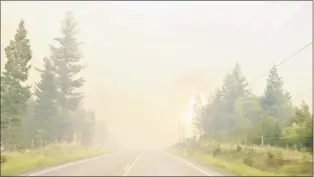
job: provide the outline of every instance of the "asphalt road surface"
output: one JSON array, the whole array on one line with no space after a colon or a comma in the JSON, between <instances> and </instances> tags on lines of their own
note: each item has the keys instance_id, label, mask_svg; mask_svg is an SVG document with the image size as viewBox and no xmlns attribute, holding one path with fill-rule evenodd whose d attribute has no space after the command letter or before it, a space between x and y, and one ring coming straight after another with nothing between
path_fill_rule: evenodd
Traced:
<instances>
[{"instance_id":1,"label":"asphalt road surface","mask_svg":"<svg viewBox=\"0 0 314 177\"><path fill-rule=\"evenodd\" d=\"M129 151L127 152L123 152L106 155L101 156L69 163L45 169L35 172L22 175L31 176L224 176L216 172L215 171L190 162L182 158L177 156L171 155L165 152L150 151L148 152Z\"/></svg>"}]
</instances>

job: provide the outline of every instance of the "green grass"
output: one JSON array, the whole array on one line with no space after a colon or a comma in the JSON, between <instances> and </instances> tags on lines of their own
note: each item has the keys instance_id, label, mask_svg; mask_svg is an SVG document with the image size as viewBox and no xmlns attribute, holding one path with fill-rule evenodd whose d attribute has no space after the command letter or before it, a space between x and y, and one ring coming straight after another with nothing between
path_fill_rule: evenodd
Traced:
<instances>
[{"instance_id":1,"label":"green grass","mask_svg":"<svg viewBox=\"0 0 314 177\"><path fill-rule=\"evenodd\" d=\"M264 154L268 152L277 153L282 153L282 154L286 160L287 159L293 161L312 161L313 156L309 153L290 149L286 149L277 147L269 147L265 146L265 147L255 145L253 146L247 146L241 145L242 148L249 148L253 147L255 153ZM238 145L226 144L225 143L221 145L222 149L229 150L229 151L235 149L237 146Z\"/></svg>"},{"instance_id":2,"label":"green grass","mask_svg":"<svg viewBox=\"0 0 314 177\"><path fill-rule=\"evenodd\" d=\"M237 150L236 146L232 146L224 144L220 146L221 151L217 156L213 157L214 146L206 144L208 145L201 145L201 147L192 149L193 148L180 147L176 147L169 149L169 152L175 154L188 157L194 159L200 163L206 166L206 165L210 166L211 165L218 167L236 175L245 176L293 176L298 175L311 176L313 168L312 155L308 153L278 148L270 147L253 147L253 152L252 150L249 154L247 150L249 147L242 146L242 150L238 151ZM245 164L244 162L248 154L252 162L250 165ZM269 154L273 154L273 158L269 158Z\"/></svg>"},{"instance_id":3,"label":"green grass","mask_svg":"<svg viewBox=\"0 0 314 177\"><path fill-rule=\"evenodd\" d=\"M4 152L0 155L8 157L5 163L1 163L1 175L15 175L27 172L33 170L47 167L56 165L67 162L98 155L109 153L113 152L99 148L91 148L73 144L54 144L48 146L44 148L34 150L27 152Z\"/></svg>"}]
</instances>

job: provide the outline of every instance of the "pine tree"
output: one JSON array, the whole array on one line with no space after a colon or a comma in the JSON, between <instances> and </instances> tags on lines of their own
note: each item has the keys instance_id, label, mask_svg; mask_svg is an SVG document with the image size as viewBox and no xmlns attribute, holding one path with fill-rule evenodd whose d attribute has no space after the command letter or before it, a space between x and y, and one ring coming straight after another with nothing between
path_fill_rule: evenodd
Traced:
<instances>
[{"instance_id":1,"label":"pine tree","mask_svg":"<svg viewBox=\"0 0 314 177\"><path fill-rule=\"evenodd\" d=\"M1 106L1 119L2 127L10 127L11 132L8 133L14 133L12 140L18 138L18 131L12 129L13 127L18 129L20 123L21 115L25 112L27 105L27 101L31 95L30 91L30 87L25 84L28 78L28 74L31 67L29 63L32 57L32 54L30 46L30 42L27 36L27 30L25 29L25 25L23 19L19 24L14 40L11 40L9 44L5 49L5 53L7 58L7 61L5 65L1 83L2 90L1 97L2 101Z\"/></svg>"},{"instance_id":2,"label":"pine tree","mask_svg":"<svg viewBox=\"0 0 314 177\"><path fill-rule=\"evenodd\" d=\"M80 107L74 113L75 119L76 119L74 123L73 122L75 129L75 136L77 141L84 145L87 145L93 143L94 138L95 124L95 116L94 112L90 111L86 111L82 106L78 106Z\"/></svg>"},{"instance_id":3,"label":"pine tree","mask_svg":"<svg viewBox=\"0 0 314 177\"><path fill-rule=\"evenodd\" d=\"M221 94L221 90L216 90L215 94L214 94L208 102L204 109L204 113L202 117L202 122L204 127L204 131L205 131L207 137L214 137L216 130L216 126L217 128L219 123L219 119L220 113L222 96Z\"/></svg>"},{"instance_id":4,"label":"pine tree","mask_svg":"<svg viewBox=\"0 0 314 177\"><path fill-rule=\"evenodd\" d=\"M227 112L232 112L234 103L239 97L244 98L248 95L248 91L246 87L247 85L245 77L242 74L241 68L239 64L237 63L234 68L231 74L227 74L227 75L224 80L224 83L222 89L222 96L225 107Z\"/></svg>"},{"instance_id":5,"label":"pine tree","mask_svg":"<svg viewBox=\"0 0 314 177\"><path fill-rule=\"evenodd\" d=\"M88 111L84 120L85 125L83 129L82 138L82 143L85 145L92 144L94 140L95 136L94 138L95 128L95 113L91 111Z\"/></svg>"},{"instance_id":6,"label":"pine tree","mask_svg":"<svg viewBox=\"0 0 314 177\"><path fill-rule=\"evenodd\" d=\"M52 131L55 129L58 122L57 109L56 105L57 97L57 92L55 83L55 79L54 68L51 61L50 62L48 58L44 58L44 68L43 70L37 69L41 74L41 79L37 84L36 82L35 95L36 99L35 112L35 120L37 125L37 129L41 129L46 131L47 135L48 136L49 135L50 137L45 137L47 141L48 140L56 140L56 136L54 135L58 132L56 131Z\"/></svg>"},{"instance_id":7,"label":"pine tree","mask_svg":"<svg viewBox=\"0 0 314 177\"><path fill-rule=\"evenodd\" d=\"M5 95L7 89L5 84L4 79L3 72L1 72L1 115L5 114L4 113L4 109L3 107ZM1 130L2 130L8 125L7 118L3 117L1 117Z\"/></svg>"},{"instance_id":8,"label":"pine tree","mask_svg":"<svg viewBox=\"0 0 314 177\"><path fill-rule=\"evenodd\" d=\"M238 92L239 95L245 97L249 96L249 94L250 94L248 89L246 88L248 84L245 77L243 76L241 68L239 64L237 62L232 73L232 75L235 81L236 87L235 85L236 90L234 91Z\"/></svg>"},{"instance_id":9,"label":"pine tree","mask_svg":"<svg viewBox=\"0 0 314 177\"><path fill-rule=\"evenodd\" d=\"M61 44L59 48L51 46L52 56L53 62L56 68L57 80L57 84L60 93L59 98L59 103L63 105L66 108L70 110L75 110L83 96L82 93L75 92L75 90L83 86L85 80L81 77L76 78L83 68L83 66L80 62L82 56L78 50L79 44L74 36L76 33L76 23L75 23L71 12L67 12L65 20L62 25L62 37L54 39Z\"/></svg>"},{"instance_id":10,"label":"pine tree","mask_svg":"<svg viewBox=\"0 0 314 177\"><path fill-rule=\"evenodd\" d=\"M234 124L235 120L235 113L234 115L235 107L235 102L239 99L240 99L245 102L249 94L245 77L242 74L240 65L237 63L234 68L231 74L227 74L224 80L224 83L222 87L222 96L221 113L223 114L221 120L217 122L222 129L227 129L231 128Z\"/></svg>"},{"instance_id":11,"label":"pine tree","mask_svg":"<svg viewBox=\"0 0 314 177\"><path fill-rule=\"evenodd\" d=\"M261 101L263 109L267 111L270 115L281 119L285 119L290 120L293 114L291 105L290 95L286 92L284 91L283 86L283 82L281 77L279 77L277 69L275 65L274 66L270 71L267 81L267 84L264 96L262 100Z\"/></svg>"},{"instance_id":12,"label":"pine tree","mask_svg":"<svg viewBox=\"0 0 314 177\"><path fill-rule=\"evenodd\" d=\"M265 96L262 103L263 103L264 108L268 106L269 107L273 106L279 103L281 103L283 94L283 82L281 78L279 76L277 70L278 69L274 66L270 71L269 76L267 80L267 84L265 92Z\"/></svg>"},{"instance_id":13,"label":"pine tree","mask_svg":"<svg viewBox=\"0 0 314 177\"><path fill-rule=\"evenodd\" d=\"M54 39L61 45L58 47L51 46L51 48L53 64L56 69L56 83L58 94L58 100L57 100L63 122L61 127L62 127L64 136L67 136L67 139L71 139L74 130L69 127L71 127L70 112L76 110L80 102L83 97L83 93L76 92L77 90L84 85L84 79L78 75L84 67L80 62L82 56L79 50L79 43L75 37L76 32L76 23L75 23L71 12L67 12L64 20L62 24L62 37ZM64 131L66 130L70 131L67 133Z\"/></svg>"},{"instance_id":14,"label":"pine tree","mask_svg":"<svg viewBox=\"0 0 314 177\"><path fill-rule=\"evenodd\" d=\"M204 105L203 105L201 96L198 93L194 99L194 103L192 109L192 119L195 131L195 133L203 133L204 131L202 116L204 113Z\"/></svg>"}]
</instances>

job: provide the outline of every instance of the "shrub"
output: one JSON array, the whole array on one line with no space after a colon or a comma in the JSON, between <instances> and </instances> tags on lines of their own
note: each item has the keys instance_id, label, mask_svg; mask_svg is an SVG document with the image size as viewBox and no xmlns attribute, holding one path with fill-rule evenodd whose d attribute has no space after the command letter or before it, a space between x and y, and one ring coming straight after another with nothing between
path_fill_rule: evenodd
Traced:
<instances>
[{"instance_id":1,"label":"shrub","mask_svg":"<svg viewBox=\"0 0 314 177\"><path fill-rule=\"evenodd\" d=\"M276 153L276 158L277 166L281 166L284 165L284 158L282 152L280 152L280 151Z\"/></svg>"},{"instance_id":2,"label":"shrub","mask_svg":"<svg viewBox=\"0 0 314 177\"><path fill-rule=\"evenodd\" d=\"M214 150L213 153L213 155L214 157L220 154L221 152L221 148L220 144L217 144L217 145Z\"/></svg>"},{"instance_id":3,"label":"shrub","mask_svg":"<svg viewBox=\"0 0 314 177\"><path fill-rule=\"evenodd\" d=\"M3 155L1 155L1 163L5 163L7 160L7 156Z\"/></svg>"},{"instance_id":4,"label":"shrub","mask_svg":"<svg viewBox=\"0 0 314 177\"><path fill-rule=\"evenodd\" d=\"M274 154L270 151L267 151L267 156L268 160L272 160L274 158Z\"/></svg>"},{"instance_id":5,"label":"shrub","mask_svg":"<svg viewBox=\"0 0 314 177\"><path fill-rule=\"evenodd\" d=\"M245 156L243 160L243 163L249 166L252 166L253 162L253 159L251 154L249 154Z\"/></svg>"},{"instance_id":6,"label":"shrub","mask_svg":"<svg viewBox=\"0 0 314 177\"><path fill-rule=\"evenodd\" d=\"M284 162L284 157L282 153L282 152L279 151L274 153L275 152L268 151L267 154L267 163L271 166L272 166L277 169L281 166L284 165L285 161Z\"/></svg>"},{"instance_id":7,"label":"shrub","mask_svg":"<svg viewBox=\"0 0 314 177\"><path fill-rule=\"evenodd\" d=\"M238 145L236 149L238 151L236 152L241 152L242 151L242 147Z\"/></svg>"},{"instance_id":8,"label":"shrub","mask_svg":"<svg viewBox=\"0 0 314 177\"><path fill-rule=\"evenodd\" d=\"M254 149L252 148L247 148L246 150L246 154L243 160L243 163L249 166L252 166L253 164L253 159Z\"/></svg>"}]
</instances>

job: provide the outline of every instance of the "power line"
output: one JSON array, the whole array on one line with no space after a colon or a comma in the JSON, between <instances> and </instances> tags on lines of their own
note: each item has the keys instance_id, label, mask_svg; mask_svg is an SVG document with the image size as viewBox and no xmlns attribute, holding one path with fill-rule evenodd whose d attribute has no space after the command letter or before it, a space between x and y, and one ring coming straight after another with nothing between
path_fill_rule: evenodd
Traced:
<instances>
[{"instance_id":1,"label":"power line","mask_svg":"<svg viewBox=\"0 0 314 177\"><path fill-rule=\"evenodd\" d=\"M288 61L288 60L292 58L296 55L302 51L306 48L310 46L311 44L312 46L312 42L308 43L308 44L304 46L300 49L288 57L286 58L278 64L276 64L272 67L277 67ZM263 77L269 73L269 71L266 72L260 75L251 81L247 83L250 84Z\"/></svg>"}]
</instances>

